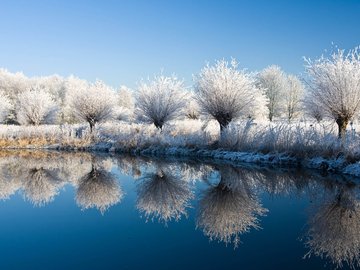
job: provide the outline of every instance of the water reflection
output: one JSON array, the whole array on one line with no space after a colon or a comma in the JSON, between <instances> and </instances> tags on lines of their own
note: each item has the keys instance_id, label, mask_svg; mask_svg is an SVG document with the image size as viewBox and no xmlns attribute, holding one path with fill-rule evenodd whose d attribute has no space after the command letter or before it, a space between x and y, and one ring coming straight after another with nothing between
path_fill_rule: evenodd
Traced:
<instances>
[{"instance_id":1,"label":"water reflection","mask_svg":"<svg viewBox=\"0 0 360 270\"><path fill-rule=\"evenodd\" d=\"M241 235L261 227L261 218L266 215L271 219L271 213L260 201L265 197L275 200L279 197L287 197L294 201L306 197L313 205L310 213L306 235L303 239L305 250L300 256L307 252L306 258L317 256L331 262L336 266L360 267L360 193L357 185L349 185L347 180L339 176L326 176L284 168L275 170L270 168L236 167L224 164L192 160L162 160L115 155L104 155L85 153L71 153L24 151L0 151L0 200L6 200L17 194L21 194L24 199L37 207L44 206L52 202L60 192L70 186L75 192L76 205L81 209L95 208L102 214L111 207L120 204L125 196L122 186L121 174L131 176L127 187L133 185L136 195L135 205L139 213L148 220L154 220L170 226L171 222L178 221L192 212L196 213L195 221L191 220L198 229L197 233L213 240L236 247L239 245ZM286 204L283 208L292 207Z\"/></svg>"},{"instance_id":2,"label":"water reflection","mask_svg":"<svg viewBox=\"0 0 360 270\"><path fill-rule=\"evenodd\" d=\"M123 192L117 180L113 174L107 171L93 161L91 171L86 174L80 179L77 187L76 200L77 204L83 209L86 209L95 207L103 213L111 206L116 204L120 202L123 196Z\"/></svg>"},{"instance_id":3,"label":"water reflection","mask_svg":"<svg viewBox=\"0 0 360 270\"><path fill-rule=\"evenodd\" d=\"M183 215L187 217L186 208L190 206L190 201L193 197L193 194L187 182L180 179L169 170L164 167L160 166L155 172L147 174L137 182L137 192L138 196L137 203L137 207L142 214L148 219L157 219L161 222L167 223L173 219L178 221Z\"/></svg>"},{"instance_id":4,"label":"water reflection","mask_svg":"<svg viewBox=\"0 0 360 270\"><path fill-rule=\"evenodd\" d=\"M4 200L9 198L19 190L23 195L25 199L29 201L35 206L43 206L51 202L63 187L67 184L69 184L76 188L76 203L83 209L96 208L102 213L111 206L121 201L123 196L123 192L116 177L110 171L113 166L112 158L107 157L97 156L87 153L69 153L26 151L9 151L0 153L0 198Z\"/></svg>"},{"instance_id":5,"label":"water reflection","mask_svg":"<svg viewBox=\"0 0 360 270\"><path fill-rule=\"evenodd\" d=\"M36 206L42 206L52 201L58 193L58 191L62 186L64 184L57 175L56 171L52 171L48 169L41 167L32 167L25 171L22 177L22 186L24 197L31 202Z\"/></svg>"},{"instance_id":6,"label":"water reflection","mask_svg":"<svg viewBox=\"0 0 360 270\"><path fill-rule=\"evenodd\" d=\"M252 190L252 183L254 179L251 175L242 173L245 171L233 168L226 168L222 167L219 171L220 176L220 180L218 184L209 187L202 195L199 205L199 211L197 221L197 226L203 230L204 234L208 236L211 240L217 240L227 243L233 243L236 248L240 241L240 234L248 232L253 228L260 229L258 217L263 215L268 211L263 208Z\"/></svg>"},{"instance_id":7,"label":"water reflection","mask_svg":"<svg viewBox=\"0 0 360 270\"><path fill-rule=\"evenodd\" d=\"M352 268L360 266L360 202L354 189L344 186L339 186L332 192L327 192L322 200L316 205L314 214L309 221L309 227L305 241L306 246L310 249L306 257L310 257L312 254L328 259L337 267L342 267L344 263Z\"/></svg>"}]
</instances>

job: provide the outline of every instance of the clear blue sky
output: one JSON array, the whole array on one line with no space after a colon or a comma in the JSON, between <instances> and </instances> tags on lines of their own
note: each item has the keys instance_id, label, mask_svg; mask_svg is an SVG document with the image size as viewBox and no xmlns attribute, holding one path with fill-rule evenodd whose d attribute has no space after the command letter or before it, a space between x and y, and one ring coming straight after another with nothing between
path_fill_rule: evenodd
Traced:
<instances>
[{"instance_id":1,"label":"clear blue sky","mask_svg":"<svg viewBox=\"0 0 360 270\"><path fill-rule=\"evenodd\" d=\"M333 42L342 48L349 49L360 44L360 1L343 0L263 1L200 0L158 1L153 0L135 1L126 0L112 1L74 1L0 0L0 66L13 71L22 71L27 75L46 75L55 73L65 76L72 74L90 80L98 78L115 87L124 84L132 87L142 78L158 73L163 68L166 74L175 73L186 81L187 85L192 84L192 74L197 73L207 61L212 62L216 59L235 57L243 67L253 71L259 70L271 64L280 65L286 72L300 74L303 70L302 56L319 57Z\"/></svg>"}]
</instances>

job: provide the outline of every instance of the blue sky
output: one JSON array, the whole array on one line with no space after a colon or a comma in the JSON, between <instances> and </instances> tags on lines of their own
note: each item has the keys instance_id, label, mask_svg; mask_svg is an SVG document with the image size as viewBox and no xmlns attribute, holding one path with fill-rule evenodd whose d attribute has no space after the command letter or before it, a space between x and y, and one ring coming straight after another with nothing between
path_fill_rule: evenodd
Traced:
<instances>
[{"instance_id":1,"label":"blue sky","mask_svg":"<svg viewBox=\"0 0 360 270\"><path fill-rule=\"evenodd\" d=\"M343 0L311 1L282 1L278 0L268 1L192 0L134 1L74 1L58 0L36 1L0 0L0 66L13 71L22 71L27 75L47 75L55 73L65 76L72 74L90 80L98 78L115 87L123 84L134 87L140 79L158 73L163 69L165 74L174 73L185 79L187 86L192 84L192 74L197 73L206 62L212 62L217 59L235 57L240 63L240 67L255 71L272 64L280 65L286 72L297 74L303 73L303 56L314 57L320 56L326 48L330 50L333 42L345 50L360 45L360 1Z\"/></svg>"}]
</instances>

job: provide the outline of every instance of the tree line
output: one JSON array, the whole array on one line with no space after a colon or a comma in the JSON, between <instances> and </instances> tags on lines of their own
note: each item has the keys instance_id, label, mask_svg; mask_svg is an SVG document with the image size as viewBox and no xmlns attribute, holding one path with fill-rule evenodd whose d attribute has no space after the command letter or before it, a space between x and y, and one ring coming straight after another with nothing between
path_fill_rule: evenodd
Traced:
<instances>
[{"instance_id":1,"label":"tree line","mask_svg":"<svg viewBox=\"0 0 360 270\"><path fill-rule=\"evenodd\" d=\"M123 86L117 91L99 80L93 83L72 76L65 78L56 75L44 77L27 77L22 73L11 73L4 69L0 69L0 123L32 125L88 122L91 132L97 123L111 120L141 121L151 123L161 130L168 121L181 117L196 119L202 116L214 119L218 122L221 131L227 127L232 120L242 118L267 119L271 121L278 119L292 120L301 116L310 117L319 122L324 119L331 119L337 123L339 137L343 137L349 122L358 117L360 109L360 56L358 47L348 51L338 49L331 54L314 60L305 58L306 75L302 78L287 74L278 66L272 65L259 72L249 72L244 69L240 69L236 60L220 60L211 65L207 64L198 74L194 75L194 84L191 90L185 86L184 81L179 79L174 75L170 76L160 75L139 82L136 91Z\"/></svg>"}]
</instances>

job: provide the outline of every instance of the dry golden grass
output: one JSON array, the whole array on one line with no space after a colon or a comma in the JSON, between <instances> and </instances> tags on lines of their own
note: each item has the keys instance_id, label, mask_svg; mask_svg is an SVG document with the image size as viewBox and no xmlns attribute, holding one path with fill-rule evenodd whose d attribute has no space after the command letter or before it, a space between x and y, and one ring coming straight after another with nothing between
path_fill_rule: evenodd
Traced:
<instances>
[{"instance_id":1,"label":"dry golden grass","mask_svg":"<svg viewBox=\"0 0 360 270\"><path fill-rule=\"evenodd\" d=\"M32 148L37 147L42 148L51 145L55 144L58 142L56 140L43 138L19 138L17 139L0 139L0 148Z\"/></svg>"}]
</instances>

